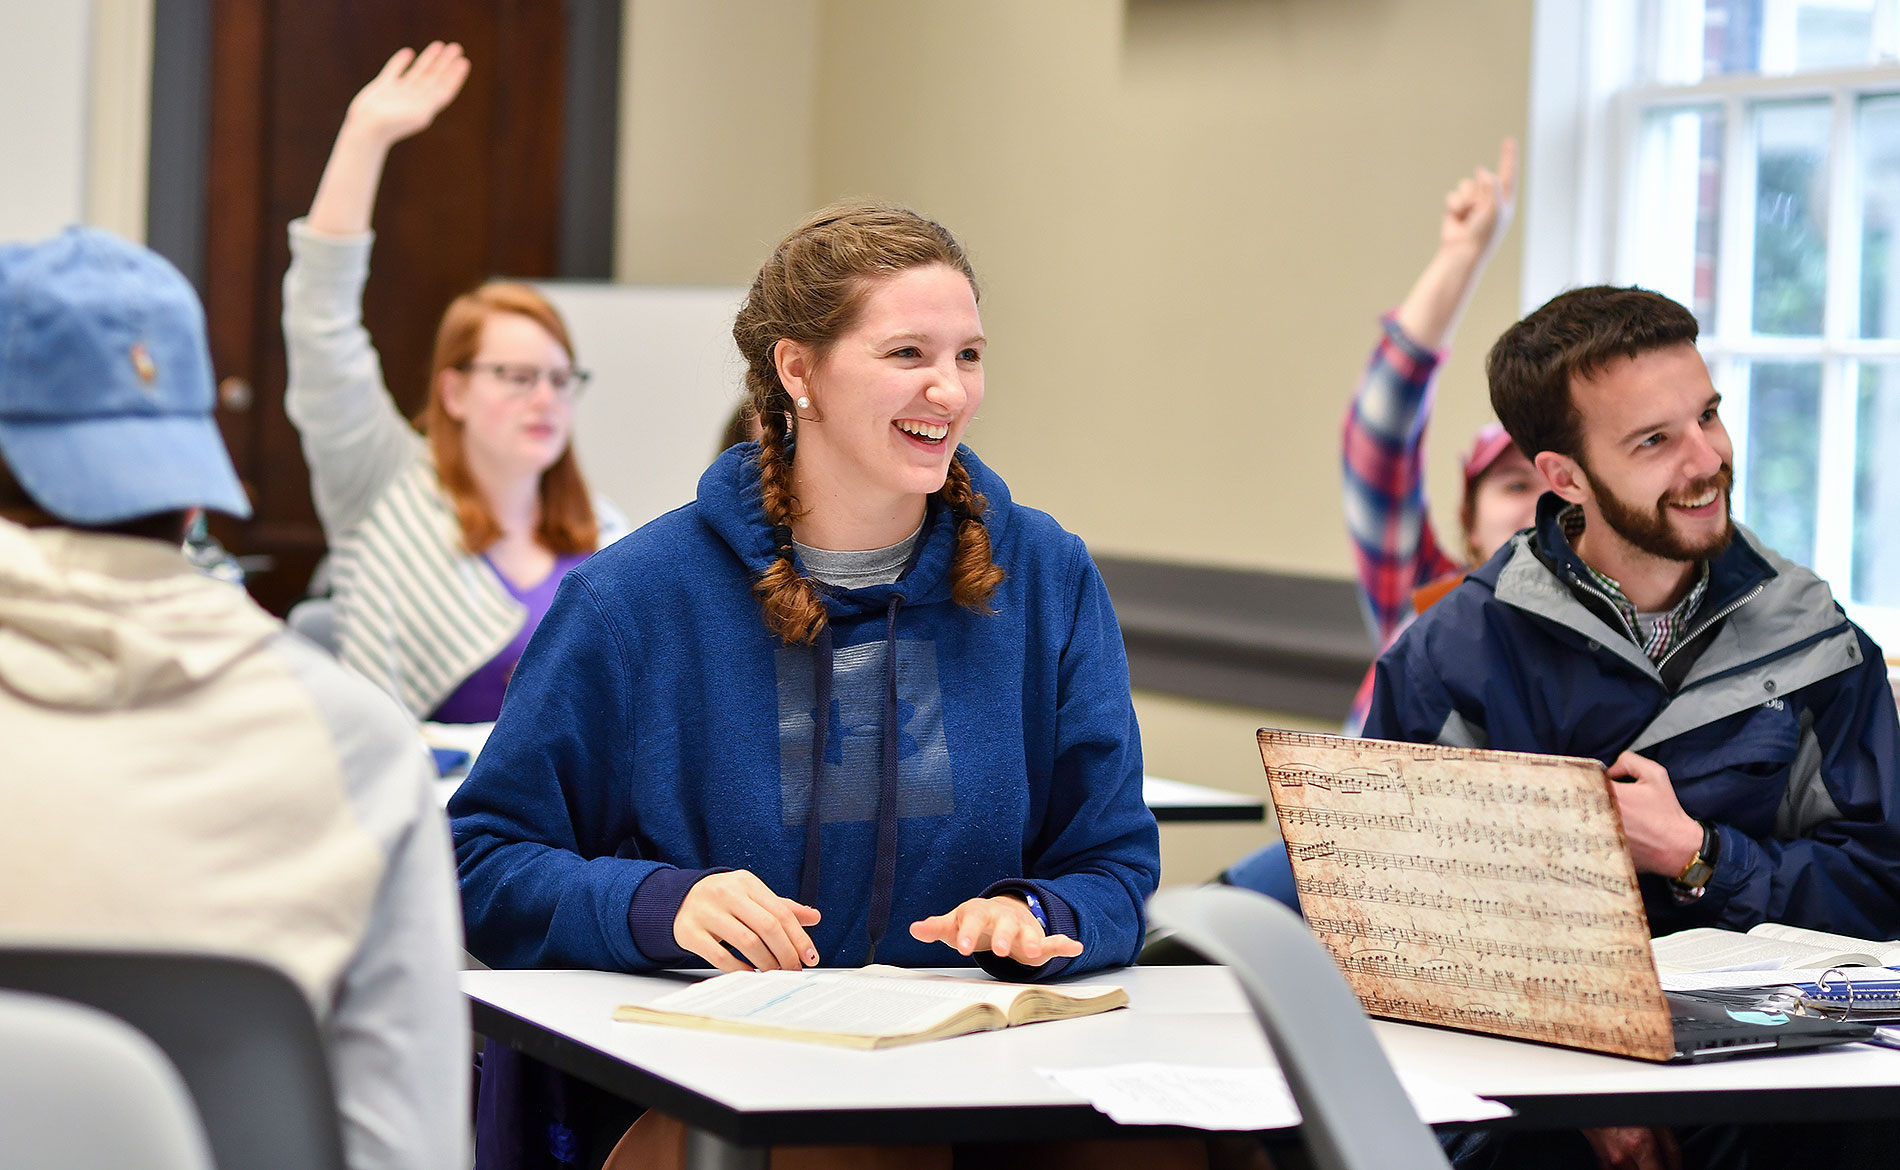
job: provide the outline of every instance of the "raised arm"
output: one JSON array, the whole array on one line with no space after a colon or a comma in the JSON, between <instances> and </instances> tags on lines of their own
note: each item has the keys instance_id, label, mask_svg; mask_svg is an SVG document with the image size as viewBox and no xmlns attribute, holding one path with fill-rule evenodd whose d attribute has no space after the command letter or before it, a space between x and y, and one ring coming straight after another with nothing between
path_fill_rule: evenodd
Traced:
<instances>
[{"instance_id":1,"label":"raised arm","mask_svg":"<svg viewBox=\"0 0 1900 1170\"><path fill-rule=\"evenodd\" d=\"M1488 260L1511 220L1516 178L1516 145L1508 138L1501 145L1497 171L1479 167L1446 196L1438 248L1399 307L1384 320L1384 333L1373 350L1346 417L1342 439L1345 517L1354 549L1367 624L1377 647L1388 645L1410 615L1410 596L1417 587L1459 569L1459 562L1444 553L1430 523L1420 457L1441 350L1449 343Z\"/></svg>"},{"instance_id":2,"label":"raised arm","mask_svg":"<svg viewBox=\"0 0 1900 1170\"><path fill-rule=\"evenodd\" d=\"M308 218L290 224L291 265L284 282L283 303L288 372L285 409L299 432L311 476L314 501L327 535L334 541L356 526L397 476L417 458L419 439L389 396L377 354L360 317L371 244L370 217L389 146L427 126L460 89L469 67L458 46L433 44L418 55L405 48L353 100L325 170Z\"/></svg>"},{"instance_id":3,"label":"raised arm","mask_svg":"<svg viewBox=\"0 0 1900 1170\"><path fill-rule=\"evenodd\" d=\"M1447 195L1440 227L1439 247L1394 315L1400 327L1416 344L1429 349L1443 349L1450 341L1489 259L1513 219L1517 165L1515 140L1507 138L1502 141L1496 171L1480 166Z\"/></svg>"},{"instance_id":4,"label":"raised arm","mask_svg":"<svg viewBox=\"0 0 1900 1170\"><path fill-rule=\"evenodd\" d=\"M427 128L460 91L470 67L459 44L432 42L419 53L405 47L392 56L379 74L354 97L322 176L307 219L308 226L319 234L341 238L367 233L384 164L391 146Z\"/></svg>"}]
</instances>

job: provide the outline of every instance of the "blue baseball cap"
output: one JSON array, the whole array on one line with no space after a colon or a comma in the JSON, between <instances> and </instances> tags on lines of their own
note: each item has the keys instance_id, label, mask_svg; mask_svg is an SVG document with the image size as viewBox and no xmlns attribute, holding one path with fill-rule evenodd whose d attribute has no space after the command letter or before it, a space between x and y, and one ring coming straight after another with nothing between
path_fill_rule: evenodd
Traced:
<instances>
[{"instance_id":1,"label":"blue baseball cap","mask_svg":"<svg viewBox=\"0 0 1900 1170\"><path fill-rule=\"evenodd\" d=\"M244 519L252 512L214 420L214 387L202 308L191 285L176 268L155 253L100 230L74 227L43 243L0 245L0 455L25 492L49 513L70 524L105 525L159 513L203 506Z\"/></svg>"}]
</instances>

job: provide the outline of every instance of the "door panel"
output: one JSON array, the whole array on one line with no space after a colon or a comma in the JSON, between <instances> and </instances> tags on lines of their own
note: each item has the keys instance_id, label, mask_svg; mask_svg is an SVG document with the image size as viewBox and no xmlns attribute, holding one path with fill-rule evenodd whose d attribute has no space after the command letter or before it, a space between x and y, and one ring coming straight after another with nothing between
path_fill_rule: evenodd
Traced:
<instances>
[{"instance_id":1,"label":"door panel","mask_svg":"<svg viewBox=\"0 0 1900 1170\"><path fill-rule=\"evenodd\" d=\"M384 372L402 410L413 417L426 400L426 376L436 321L451 298L492 275L536 278L558 275L568 13L565 5L531 0L405 0L400 5L353 0L212 0L204 289L214 364L222 385L219 421L256 510L251 522L217 524L218 535L233 551L254 559L248 585L259 601L280 614L297 599L324 550L297 438L283 409L285 366L280 324L281 280L288 264L287 223L306 211L349 100L397 48L437 38L460 40L474 65L466 88L431 129L393 149L381 186L365 319L382 356Z\"/></svg>"}]
</instances>

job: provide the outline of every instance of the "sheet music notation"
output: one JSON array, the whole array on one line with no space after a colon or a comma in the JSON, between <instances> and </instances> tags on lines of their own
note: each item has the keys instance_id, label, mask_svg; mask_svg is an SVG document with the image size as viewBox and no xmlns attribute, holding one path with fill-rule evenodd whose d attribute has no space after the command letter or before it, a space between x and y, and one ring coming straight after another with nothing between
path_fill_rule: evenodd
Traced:
<instances>
[{"instance_id":1,"label":"sheet music notation","mask_svg":"<svg viewBox=\"0 0 1900 1170\"><path fill-rule=\"evenodd\" d=\"M1348 739L1307 733L1261 732L1261 751L1309 926L1329 948L1370 1014L1663 1060L1675 1049L1653 963L1636 879L1604 772L1595 762L1488 751L1481 760L1463 749Z\"/></svg>"}]
</instances>

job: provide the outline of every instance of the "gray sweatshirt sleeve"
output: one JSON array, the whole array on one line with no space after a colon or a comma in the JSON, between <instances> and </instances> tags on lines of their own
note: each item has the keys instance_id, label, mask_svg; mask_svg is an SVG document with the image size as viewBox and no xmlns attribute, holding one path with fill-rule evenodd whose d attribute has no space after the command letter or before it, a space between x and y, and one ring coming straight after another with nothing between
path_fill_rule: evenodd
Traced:
<instances>
[{"instance_id":1,"label":"gray sweatshirt sleeve","mask_svg":"<svg viewBox=\"0 0 1900 1170\"><path fill-rule=\"evenodd\" d=\"M356 819L384 853L385 865L362 940L338 981L324 1030L350 1170L466 1170L471 1048L466 1007L457 982L463 951L460 909L445 816L434 801L434 770L414 725L392 700L336 666L321 651L286 636L277 648L309 690L333 737Z\"/></svg>"},{"instance_id":2,"label":"gray sweatshirt sleeve","mask_svg":"<svg viewBox=\"0 0 1900 1170\"><path fill-rule=\"evenodd\" d=\"M384 381L379 357L361 320L361 301L374 234L346 238L328 237L312 232L300 218L289 225L292 261L283 284L283 323L287 355L286 411L298 430L311 475L314 503L328 539L334 542L359 523L392 481L421 454L422 440L397 409Z\"/></svg>"}]
</instances>

